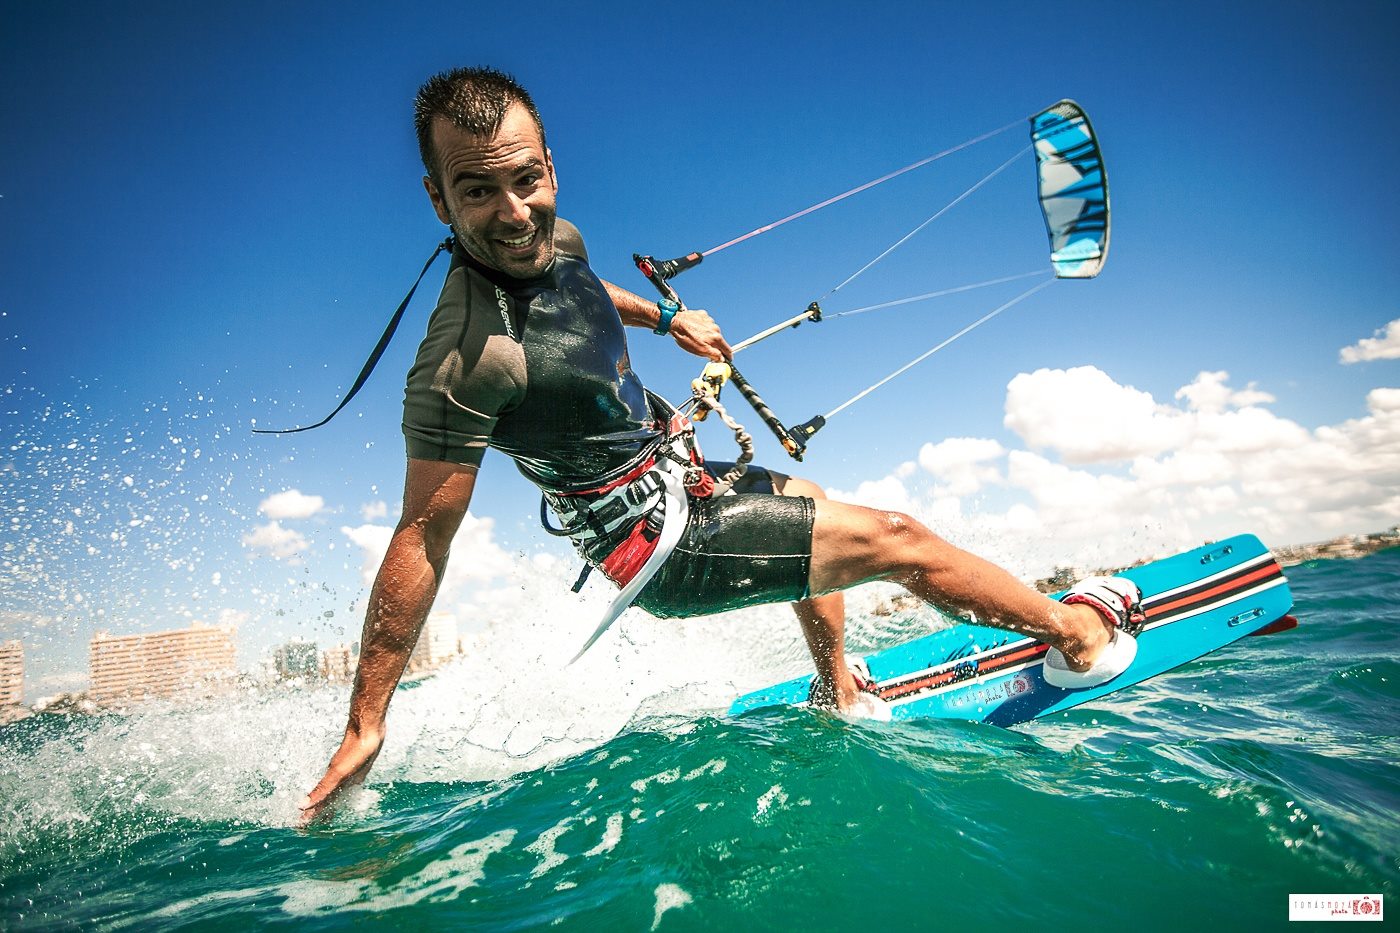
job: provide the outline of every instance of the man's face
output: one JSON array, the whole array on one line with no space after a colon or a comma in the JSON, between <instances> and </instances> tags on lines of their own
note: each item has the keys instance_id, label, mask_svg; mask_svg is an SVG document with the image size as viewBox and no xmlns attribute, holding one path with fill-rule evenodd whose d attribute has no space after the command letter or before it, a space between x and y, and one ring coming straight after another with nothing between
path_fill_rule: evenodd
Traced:
<instances>
[{"instance_id":1,"label":"man's face","mask_svg":"<svg viewBox=\"0 0 1400 933\"><path fill-rule=\"evenodd\" d=\"M521 104L511 104L497 133L488 137L469 134L439 116L432 129L442 186L441 191L428 177L423 180L440 220L451 225L461 245L476 259L487 266L518 278L529 278L542 273L553 259L556 184L552 163L533 119Z\"/></svg>"}]
</instances>

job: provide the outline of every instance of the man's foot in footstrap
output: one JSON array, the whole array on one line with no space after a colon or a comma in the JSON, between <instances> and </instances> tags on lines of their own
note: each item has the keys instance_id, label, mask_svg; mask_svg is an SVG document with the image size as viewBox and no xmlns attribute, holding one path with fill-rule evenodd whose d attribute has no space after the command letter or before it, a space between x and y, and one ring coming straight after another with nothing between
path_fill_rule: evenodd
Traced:
<instances>
[{"instance_id":1,"label":"man's foot in footstrap","mask_svg":"<svg viewBox=\"0 0 1400 933\"><path fill-rule=\"evenodd\" d=\"M879 696L877 686L864 659L857 657L847 657L847 667L855 681L857 692L853 702L843 708L839 708L835 688L818 677L814 677L810 687L807 701L810 706L835 712L844 718L858 720L891 721L893 708Z\"/></svg>"},{"instance_id":2,"label":"man's foot in footstrap","mask_svg":"<svg viewBox=\"0 0 1400 933\"><path fill-rule=\"evenodd\" d=\"M1075 584L1059 599L1067 605L1082 604L1090 606L1108 622L1112 629L1110 640L1085 670L1074 670L1060 650L1051 648L1045 657L1043 675L1046 682L1062 689L1086 689L1107 683L1125 672L1136 657L1137 649L1136 634L1141 631L1145 618L1141 605L1141 592L1135 583L1123 577L1089 577Z\"/></svg>"}]
</instances>

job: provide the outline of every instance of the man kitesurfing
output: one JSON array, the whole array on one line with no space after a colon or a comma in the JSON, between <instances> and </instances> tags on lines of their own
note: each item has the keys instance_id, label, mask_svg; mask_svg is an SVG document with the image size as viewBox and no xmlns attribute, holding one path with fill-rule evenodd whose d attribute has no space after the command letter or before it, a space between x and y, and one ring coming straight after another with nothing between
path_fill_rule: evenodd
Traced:
<instances>
[{"instance_id":1,"label":"man kitesurfing","mask_svg":"<svg viewBox=\"0 0 1400 933\"><path fill-rule=\"evenodd\" d=\"M300 806L310 817L341 789L363 779L383 744L387 709L442 579L451 542L469 506L486 447L504 451L536 486L583 557L623 589L611 617L632 602L659 617L689 617L771 602L792 602L817 669L808 698L812 705L858 716L888 719L888 707L867 688L868 676L844 654L844 589L869 581L893 581L943 612L974 613L981 623L1030 636L1051 646L1046 677L1067 688L1096 686L1124 672L1137 651L1133 633L1142 621L1137 586L1123 578L1089 578L1059 601L1043 596L999 568L950 544L907 515L832 501L814 483L752 467L726 491L714 480L729 464L702 466L690 427L662 399L646 391L629 364L624 325L671 336L687 352L716 361L730 358L731 348L708 313L645 300L594 275L578 230L556 216L557 179L541 119L528 93L510 77L490 68L464 68L433 76L418 92L415 115L428 195L439 219L451 227L454 246L450 271L407 381L403 426L408 451L403 510L370 595L345 736L322 778Z\"/></svg>"}]
</instances>

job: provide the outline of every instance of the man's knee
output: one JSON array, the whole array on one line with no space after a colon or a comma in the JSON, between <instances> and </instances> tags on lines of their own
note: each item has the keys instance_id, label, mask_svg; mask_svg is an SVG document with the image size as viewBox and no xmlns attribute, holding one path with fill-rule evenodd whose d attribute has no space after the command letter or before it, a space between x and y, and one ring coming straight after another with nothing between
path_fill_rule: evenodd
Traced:
<instances>
[{"instance_id":1,"label":"man's knee","mask_svg":"<svg viewBox=\"0 0 1400 933\"><path fill-rule=\"evenodd\" d=\"M825 589L878 579L901 581L911 574L928 571L928 552L943 542L922 524L907 514L861 507L827 501L819 504L814 529L814 565L820 567L821 586Z\"/></svg>"}]
</instances>

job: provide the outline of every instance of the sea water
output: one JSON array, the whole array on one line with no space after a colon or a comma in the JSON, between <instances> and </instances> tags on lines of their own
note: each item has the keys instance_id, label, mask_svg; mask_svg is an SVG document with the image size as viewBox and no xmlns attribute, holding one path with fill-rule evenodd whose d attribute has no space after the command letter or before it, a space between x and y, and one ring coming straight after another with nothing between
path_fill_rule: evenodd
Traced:
<instances>
[{"instance_id":1,"label":"sea water","mask_svg":"<svg viewBox=\"0 0 1400 933\"><path fill-rule=\"evenodd\" d=\"M961 722L854 723L810 711L781 708L732 719L723 713L733 695L798 673L804 664L794 625L780 613L678 624L629 617L575 668L563 665L591 617L515 619L507 636L395 696L387 745L369 781L324 822L300 828L295 803L317 779L343 728L347 688L287 689L97 717L40 716L0 728L0 929L457 929L672 930L1003 929L1022 924L1050 930L1282 929L1291 893L1383 893L1392 903L1400 883L1400 549L1353 561L1316 562L1288 569L1302 626L1288 633L1247 639L1143 685L1044 721L1007 729ZM869 649L915 634L890 617L859 616L852 623L852 640Z\"/></svg>"}]
</instances>

